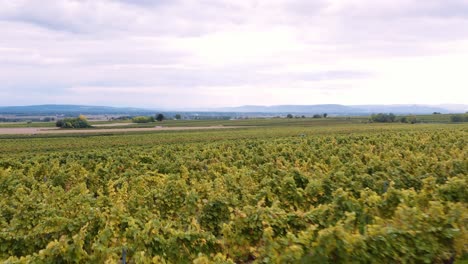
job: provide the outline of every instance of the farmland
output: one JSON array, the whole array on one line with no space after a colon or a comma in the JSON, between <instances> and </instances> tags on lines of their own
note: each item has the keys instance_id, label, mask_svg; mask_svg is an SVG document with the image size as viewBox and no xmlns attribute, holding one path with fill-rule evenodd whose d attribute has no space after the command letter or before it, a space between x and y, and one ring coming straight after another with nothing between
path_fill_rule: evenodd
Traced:
<instances>
[{"instance_id":1,"label":"farmland","mask_svg":"<svg viewBox=\"0 0 468 264\"><path fill-rule=\"evenodd\" d=\"M115 131L95 134L2 135L0 141L0 263L117 263L123 258L129 263L373 263L444 263L454 259L458 261L468 258L468 222L468 124L365 124L363 119L338 118L333 120L281 119L219 121L170 121L162 124L167 127L236 126L232 129L125 132L117 126Z\"/></svg>"}]
</instances>

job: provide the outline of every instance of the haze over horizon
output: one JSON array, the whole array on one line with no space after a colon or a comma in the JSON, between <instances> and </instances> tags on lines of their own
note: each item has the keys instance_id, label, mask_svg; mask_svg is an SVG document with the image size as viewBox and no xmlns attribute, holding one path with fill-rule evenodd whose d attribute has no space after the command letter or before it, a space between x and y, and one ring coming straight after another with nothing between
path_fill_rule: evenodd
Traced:
<instances>
[{"instance_id":1,"label":"haze over horizon","mask_svg":"<svg viewBox=\"0 0 468 264\"><path fill-rule=\"evenodd\" d=\"M414 0L372 1L368 0L318 1L296 0L243 1L145 0L46 0L42 1L26 0L0 0L0 105L76 104L83 105L128 106L147 108L201 108L249 105L376 104L468 104L468 79L465 72L468 67L468 0L434 0L421 2Z\"/></svg>"}]
</instances>

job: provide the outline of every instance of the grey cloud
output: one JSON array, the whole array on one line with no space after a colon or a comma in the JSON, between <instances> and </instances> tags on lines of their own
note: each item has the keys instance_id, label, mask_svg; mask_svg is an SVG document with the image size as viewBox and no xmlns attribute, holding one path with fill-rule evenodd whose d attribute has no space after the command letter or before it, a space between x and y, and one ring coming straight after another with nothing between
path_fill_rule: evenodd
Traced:
<instances>
[{"instance_id":1,"label":"grey cloud","mask_svg":"<svg viewBox=\"0 0 468 264\"><path fill-rule=\"evenodd\" d=\"M153 85L159 87L171 87L185 89L190 89L190 87L213 87L252 85L272 85L280 83L287 85L299 81L314 82L334 80L345 80L370 77L372 74L367 72L349 71L338 70L332 71L324 71L297 73L281 72L273 73L263 72L259 72L260 67L224 67L222 68L199 69L183 70L169 70L165 69L153 70L149 70L146 72L134 72L129 79L134 80L132 85L148 86ZM151 73L153 77L148 77Z\"/></svg>"},{"instance_id":2,"label":"grey cloud","mask_svg":"<svg viewBox=\"0 0 468 264\"><path fill-rule=\"evenodd\" d=\"M149 6L151 7L165 5L174 4L178 2L180 2L176 0L112 0L114 1L132 5L145 6Z\"/></svg>"},{"instance_id":3,"label":"grey cloud","mask_svg":"<svg viewBox=\"0 0 468 264\"><path fill-rule=\"evenodd\" d=\"M359 81L375 78L380 69L365 61L373 59L383 62L389 58L439 56L453 53L453 47L468 41L468 2L459 0L432 0L423 2L402 0L383 1L281 0L236 1L225 0L181 1L119 0L52 0L46 1L20 0L16 1L0 0L0 89L12 94L41 94L66 95L71 87L87 86L106 87L147 87L195 93L199 87L233 87L238 86L269 87L280 86L294 89L296 83L316 84L324 89L333 89L338 86L329 83L336 81L347 87L357 86ZM354 68L348 64L342 65L342 61L350 61L360 67ZM257 33L269 40L254 39Z\"/></svg>"},{"instance_id":4,"label":"grey cloud","mask_svg":"<svg viewBox=\"0 0 468 264\"><path fill-rule=\"evenodd\" d=\"M310 18L319 15L329 6L329 2L325 0L310 1L292 0L290 1L284 2L282 5L282 9L287 11L295 15L299 15L303 17Z\"/></svg>"},{"instance_id":5,"label":"grey cloud","mask_svg":"<svg viewBox=\"0 0 468 264\"><path fill-rule=\"evenodd\" d=\"M338 80L343 80L352 79L367 78L372 76L372 73L368 72L351 71L351 70L346 71L342 70L334 70L336 71L313 72L297 74L288 75L291 79L311 81L315 81Z\"/></svg>"},{"instance_id":6,"label":"grey cloud","mask_svg":"<svg viewBox=\"0 0 468 264\"><path fill-rule=\"evenodd\" d=\"M293 28L302 27L308 27L315 29L332 27L328 30L341 29L352 32L363 27L376 27L383 31L394 31L398 34L406 35L404 22L415 28L415 24L428 24L428 19L452 18L463 19L468 19L468 3L463 0L436 0L421 2L416 0L410 1L331 1L327 0L311 1L296 0L284 1L255 1L250 4L234 1L215 1L211 0L197 1L188 1L112 0L79 1L69 0L58 1L52 0L42 2L25 0L11 8L0 7L0 19L28 23L53 30L92 34L102 32L120 31L135 34L153 34L186 35L191 36L219 30L226 26L239 24L244 25L259 22L270 25L285 25ZM429 25L433 30L448 29L451 25L449 21L436 21L432 26L429 21ZM377 29L370 33L378 35ZM308 28L302 28L306 33ZM453 35L462 31L458 30Z\"/></svg>"},{"instance_id":7,"label":"grey cloud","mask_svg":"<svg viewBox=\"0 0 468 264\"><path fill-rule=\"evenodd\" d=\"M402 46L407 45L409 49L415 42L419 45L427 41L436 42L463 40L468 38L468 2L464 0L434 0L422 2L417 0L394 0L388 1L294 1L285 8L287 14L283 20L283 24L300 27L305 40L311 43L321 42L333 45L353 45L358 53L367 49L368 43L372 45L383 53L388 53L388 49L392 46ZM318 38L314 33L309 36L308 32L317 32L321 32ZM416 48L410 51L418 52ZM389 46L386 42L392 43ZM364 48L359 47L364 44Z\"/></svg>"},{"instance_id":8,"label":"grey cloud","mask_svg":"<svg viewBox=\"0 0 468 264\"><path fill-rule=\"evenodd\" d=\"M42 2L30 0L25 0L14 6L9 8L0 8L0 20L7 21L13 21L27 23L51 30L82 34L90 34L131 29L134 30L139 27L138 22L139 16L148 15L144 8L139 8L135 6L124 6L110 1L102 0L93 1L89 0L78 1L74 0L62 0L64 1L51 0Z\"/></svg>"},{"instance_id":9,"label":"grey cloud","mask_svg":"<svg viewBox=\"0 0 468 264\"><path fill-rule=\"evenodd\" d=\"M235 65L219 67L209 67L193 68L177 67L171 68L156 64L137 64L133 63L113 66L105 63L105 56L98 61L93 60L93 64L76 65L72 67L51 66L38 69L34 66L22 66L21 73L17 69L9 69L10 73L0 78L4 88L14 90L22 87L28 90L40 90L46 87L67 87L82 86L115 87L140 86L167 87L167 89L185 89L189 90L195 87L214 87L250 85L275 85L281 83L285 85L292 84L299 81L312 82L340 80L350 80L358 78L367 78L373 75L368 72L362 72L350 70L336 70L299 72L277 71L273 65L266 64L246 65Z\"/></svg>"},{"instance_id":10,"label":"grey cloud","mask_svg":"<svg viewBox=\"0 0 468 264\"><path fill-rule=\"evenodd\" d=\"M68 32L76 34L92 34L113 33L145 35L150 34L179 35L189 36L202 34L219 29L226 23L237 23L241 21L242 14L236 5L221 4L217 1L205 1L199 2L179 1L147 1L141 0L133 1L121 0L117 1L103 0L84 0L80 1L72 0L51 0L43 2L31 0L24 0L8 8L0 6L0 20L27 23L52 30Z\"/></svg>"},{"instance_id":11,"label":"grey cloud","mask_svg":"<svg viewBox=\"0 0 468 264\"><path fill-rule=\"evenodd\" d=\"M326 3L322 9L322 15L358 18L390 19L392 20L406 18L435 17L459 17L468 18L468 2L465 0L429 0L422 3L418 0L393 0L371 1L348 1L325 1ZM304 6L304 8L296 11L303 12L308 11L307 6Z\"/></svg>"},{"instance_id":12,"label":"grey cloud","mask_svg":"<svg viewBox=\"0 0 468 264\"><path fill-rule=\"evenodd\" d=\"M18 3L16 6L12 7L8 10L2 10L0 7L0 20L26 23L53 30L70 32L75 33L80 32L84 30L84 21L89 22L89 18L83 19L77 19L72 12L66 9L67 4L74 3L69 1L64 1L60 2L56 1L51 1L44 4L37 1L24 1Z\"/></svg>"}]
</instances>

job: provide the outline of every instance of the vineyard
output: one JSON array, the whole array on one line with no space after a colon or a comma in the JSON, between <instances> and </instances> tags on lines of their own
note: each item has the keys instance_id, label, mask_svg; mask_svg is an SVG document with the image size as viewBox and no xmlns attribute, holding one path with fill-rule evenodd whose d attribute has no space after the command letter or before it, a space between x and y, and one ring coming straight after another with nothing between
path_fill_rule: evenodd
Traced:
<instances>
[{"instance_id":1,"label":"vineyard","mask_svg":"<svg viewBox=\"0 0 468 264\"><path fill-rule=\"evenodd\" d=\"M300 125L299 119L295 125L269 126L266 120L263 125L225 130L135 133L105 135L19 136L0 138L0 263L160 263L449 263L468 259L468 124L354 124L345 120L334 125Z\"/></svg>"}]
</instances>

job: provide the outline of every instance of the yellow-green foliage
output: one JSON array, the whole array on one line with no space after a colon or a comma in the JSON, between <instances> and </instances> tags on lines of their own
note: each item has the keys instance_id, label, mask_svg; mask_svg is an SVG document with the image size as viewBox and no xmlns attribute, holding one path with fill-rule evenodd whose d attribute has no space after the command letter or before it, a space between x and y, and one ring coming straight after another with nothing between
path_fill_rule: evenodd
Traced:
<instances>
[{"instance_id":1,"label":"yellow-green foliage","mask_svg":"<svg viewBox=\"0 0 468 264\"><path fill-rule=\"evenodd\" d=\"M468 191L467 125L423 126L417 125L371 126L334 128L257 128L238 130L101 136L81 138L71 137L28 139L1 139L0 150L0 263L117 263L125 250L127 263L431 263L440 263L467 254L468 229Z\"/></svg>"},{"instance_id":2,"label":"yellow-green foliage","mask_svg":"<svg viewBox=\"0 0 468 264\"><path fill-rule=\"evenodd\" d=\"M75 118L67 118L60 120L56 121L56 126L62 128L88 128L92 127L85 116L83 115L79 115L79 117Z\"/></svg>"},{"instance_id":3,"label":"yellow-green foliage","mask_svg":"<svg viewBox=\"0 0 468 264\"><path fill-rule=\"evenodd\" d=\"M151 116L135 116L137 117L133 117L132 120L133 123L146 123L155 122L155 118Z\"/></svg>"}]
</instances>

